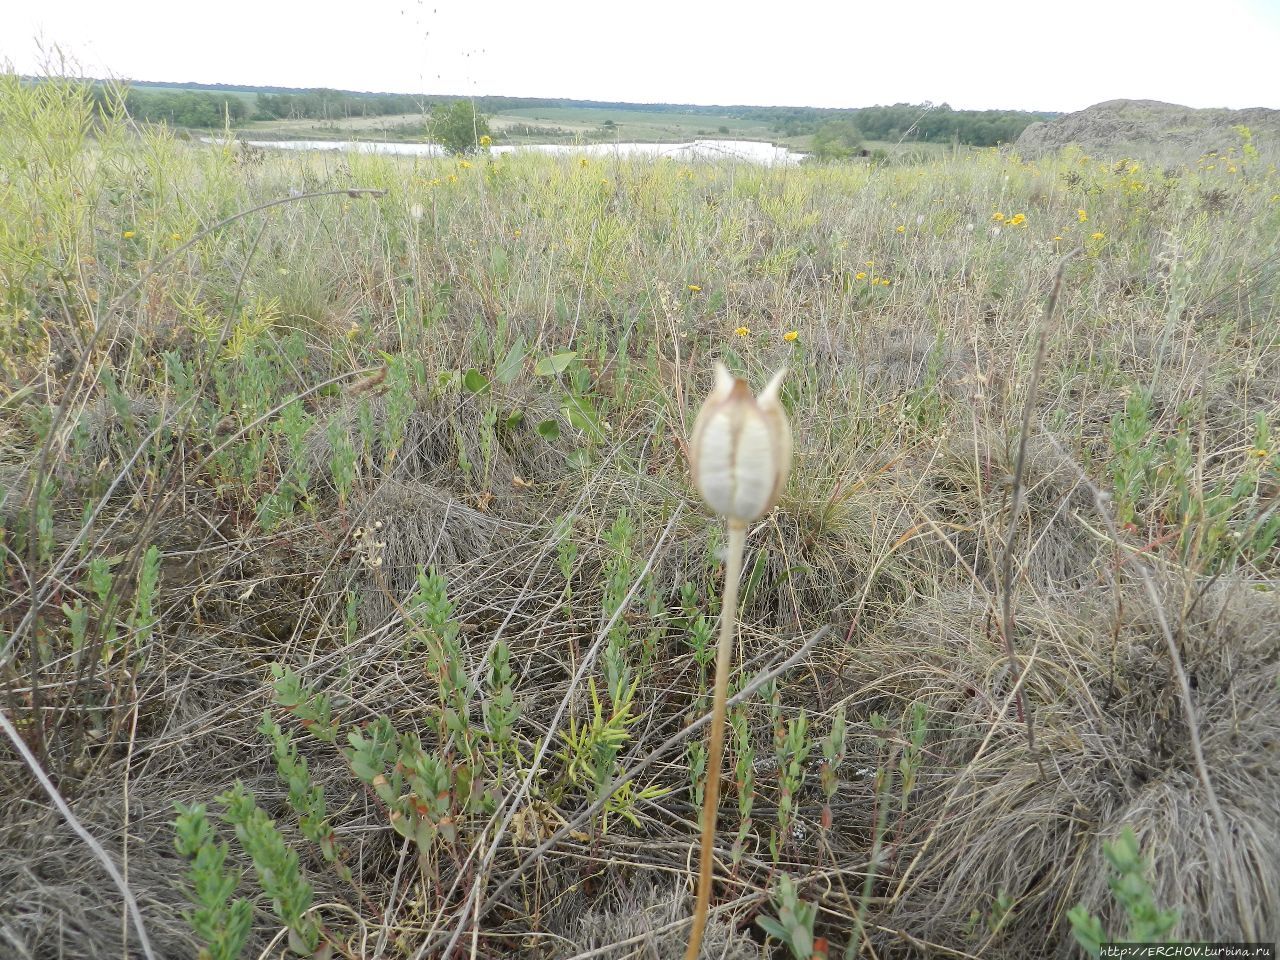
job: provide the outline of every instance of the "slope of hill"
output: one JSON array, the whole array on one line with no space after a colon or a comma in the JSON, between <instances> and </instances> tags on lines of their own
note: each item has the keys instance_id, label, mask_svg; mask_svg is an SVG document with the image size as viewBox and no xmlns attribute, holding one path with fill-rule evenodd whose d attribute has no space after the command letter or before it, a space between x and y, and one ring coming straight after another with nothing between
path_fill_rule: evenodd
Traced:
<instances>
[{"instance_id":1,"label":"slope of hill","mask_svg":"<svg viewBox=\"0 0 1280 960\"><path fill-rule=\"evenodd\" d=\"M1111 100L1048 121L1030 124L1017 139L1016 149L1027 157L1054 151L1073 144L1093 153L1138 152L1161 148L1174 148L1179 154L1223 149L1240 141L1235 127L1247 125L1259 141L1280 147L1280 110L1260 108L1238 110L1218 109L1198 109L1151 100Z\"/></svg>"}]
</instances>

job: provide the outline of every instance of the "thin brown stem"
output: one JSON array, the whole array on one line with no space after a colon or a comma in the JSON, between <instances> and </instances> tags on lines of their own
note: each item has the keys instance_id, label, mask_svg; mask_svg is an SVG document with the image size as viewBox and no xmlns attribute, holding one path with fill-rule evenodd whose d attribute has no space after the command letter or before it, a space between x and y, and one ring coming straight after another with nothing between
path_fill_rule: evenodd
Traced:
<instances>
[{"instance_id":1,"label":"thin brown stem","mask_svg":"<svg viewBox=\"0 0 1280 960\"><path fill-rule=\"evenodd\" d=\"M1019 716L1025 723L1029 754L1035 759L1043 778L1044 770L1042 760L1037 756L1033 717L1025 696L1024 684L1025 678L1014 644L1014 615L1013 608L1014 590L1013 549L1022 504L1026 449L1046 350L1048 330L1059 299L1066 264L1081 250L1077 248L1066 255L1058 266L1037 336L1037 348L1023 409L1018 450L1013 473L1009 523L1001 565L1001 631L1009 663L1014 675L1014 688Z\"/></svg>"},{"instance_id":2,"label":"thin brown stem","mask_svg":"<svg viewBox=\"0 0 1280 960\"><path fill-rule=\"evenodd\" d=\"M709 909L720 784L722 770L725 717L732 650L737 616L738 592L747 528L739 521L729 520L729 533L717 655L713 708L709 740L701 828L700 866L696 905L685 960L696 960L700 950Z\"/></svg>"}]
</instances>

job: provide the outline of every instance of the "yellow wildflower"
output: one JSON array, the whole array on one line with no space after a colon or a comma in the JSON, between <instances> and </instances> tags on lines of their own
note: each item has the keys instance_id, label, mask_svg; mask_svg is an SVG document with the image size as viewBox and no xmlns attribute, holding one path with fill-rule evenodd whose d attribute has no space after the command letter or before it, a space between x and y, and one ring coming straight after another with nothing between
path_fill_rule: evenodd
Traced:
<instances>
[{"instance_id":1,"label":"yellow wildflower","mask_svg":"<svg viewBox=\"0 0 1280 960\"><path fill-rule=\"evenodd\" d=\"M739 337L747 337L750 333L750 329L744 326L739 326L732 332Z\"/></svg>"},{"instance_id":2,"label":"yellow wildflower","mask_svg":"<svg viewBox=\"0 0 1280 960\"><path fill-rule=\"evenodd\" d=\"M1078 222L1087 222L1088 218L1087 211L1083 208L1079 208L1077 211Z\"/></svg>"},{"instance_id":3,"label":"yellow wildflower","mask_svg":"<svg viewBox=\"0 0 1280 960\"><path fill-rule=\"evenodd\" d=\"M1264 448L1251 448L1250 455L1259 459L1265 459L1270 455L1270 451Z\"/></svg>"},{"instance_id":4,"label":"yellow wildflower","mask_svg":"<svg viewBox=\"0 0 1280 960\"><path fill-rule=\"evenodd\" d=\"M1056 236L1052 239L1056 242L1063 242L1064 238L1061 236Z\"/></svg>"},{"instance_id":5,"label":"yellow wildflower","mask_svg":"<svg viewBox=\"0 0 1280 960\"><path fill-rule=\"evenodd\" d=\"M492 143L492 139L488 134L480 136L479 141L479 147L486 149L490 147Z\"/></svg>"},{"instance_id":6,"label":"yellow wildflower","mask_svg":"<svg viewBox=\"0 0 1280 960\"><path fill-rule=\"evenodd\" d=\"M701 292L701 286L697 284L687 284L689 292L697 293Z\"/></svg>"},{"instance_id":7,"label":"yellow wildflower","mask_svg":"<svg viewBox=\"0 0 1280 960\"><path fill-rule=\"evenodd\" d=\"M122 235L124 239L132 239L135 235L135 231L131 230L125 230Z\"/></svg>"},{"instance_id":8,"label":"yellow wildflower","mask_svg":"<svg viewBox=\"0 0 1280 960\"><path fill-rule=\"evenodd\" d=\"M905 225L898 225L896 228L896 232L900 234L904 233L906 228Z\"/></svg>"},{"instance_id":9,"label":"yellow wildflower","mask_svg":"<svg viewBox=\"0 0 1280 960\"><path fill-rule=\"evenodd\" d=\"M1002 222L1005 220L1005 216L1001 211L996 211L992 216L992 220L996 222Z\"/></svg>"},{"instance_id":10,"label":"yellow wildflower","mask_svg":"<svg viewBox=\"0 0 1280 960\"><path fill-rule=\"evenodd\" d=\"M1025 215L1021 213L1018 213L1008 220L1008 225L1011 226L1016 227L1025 225L1026 219Z\"/></svg>"},{"instance_id":11,"label":"yellow wildflower","mask_svg":"<svg viewBox=\"0 0 1280 960\"><path fill-rule=\"evenodd\" d=\"M466 159L460 161L460 167L463 169L469 169L472 167L472 163Z\"/></svg>"},{"instance_id":12,"label":"yellow wildflower","mask_svg":"<svg viewBox=\"0 0 1280 960\"><path fill-rule=\"evenodd\" d=\"M1097 231L1092 233L1090 239L1096 241L1100 241L1105 238L1105 234L1101 231Z\"/></svg>"},{"instance_id":13,"label":"yellow wildflower","mask_svg":"<svg viewBox=\"0 0 1280 960\"><path fill-rule=\"evenodd\" d=\"M182 234L175 232L171 234L171 239L176 242L180 242L182 239Z\"/></svg>"},{"instance_id":14,"label":"yellow wildflower","mask_svg":"<svg viewBox=\"0 0 1280 960\"><path fill-rule=\"evenodd\" d=\"M579 162L580 166L584 168L588 166L589 162L588 158L584 156L585 157L580 157Z\"/></svg>"},{"instance_id":15,"label":"yellow wildflower","mask_svg":"<svg viewBox=\"0 0 1280 960\"><path fill-rule=\"evenodd\" d=\"M855 279L860 281L867 279L867 274L864 272L859 272L855 275Z\"/></svg>"},{"instance_id":16,"label":"yellow wildflower","mask_svg":"<svg viewBox=\"0 0 1280 960\"><path fill-rule=\"evenodd\" d=\"M798 338L799 335L797 330L792 330L787 332L783 335L783 339L788 342L795 342Z\"/></svg>"},{"instance_id":17,"label":"yellow wildflower","mask_svg":"<svg viewBox=\"0 0 1280 960\"><path fill-rule=\"evenodd\" d=\"M457 183L459 179L456 174L448 174L447 181L452 184Z\"/></svg>"}]
</instances>

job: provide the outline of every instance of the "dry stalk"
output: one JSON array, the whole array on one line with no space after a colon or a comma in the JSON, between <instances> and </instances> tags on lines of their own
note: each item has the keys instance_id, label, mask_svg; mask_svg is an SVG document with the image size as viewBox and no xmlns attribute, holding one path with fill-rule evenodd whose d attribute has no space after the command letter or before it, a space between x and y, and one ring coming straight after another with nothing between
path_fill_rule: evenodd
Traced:
<instances>
[{"instance_id":1,"label":"dry stalk","mask_svg":"<svg viewBox=\"0 0 1280 960\"><path fill-rule=\"evenodd\" d=\"M150 960L155 958L137 903L124 878L107 852L101 845L78 820L45 772L37 759L4 712L0 710L0 726L32 773L71 827L102 863L107 873L120 891L136 930L143 953Z\"/></svg>"},{"instance_id":2,"label":"dry stalk","mask_svg":"<svg viewBox=\"0 0 1280 960\"><path fill-rule=\"evenodd\" d=\"M1045 774L1042 758L1037 757L1033 716L1026 700L1024 686L1025 676L1013 642L1014 620L1013 600L1014 590L1013 548L1023 496L1023 485L1027 445L1046 349L1048 329L1059 299L1065 267L1082 249L1078 247L1063 257L1057 269L1038 332L1036 352L1022 414L1019 442L1012 483L1010 518L1001 564L1001 632L1010 666L1014 674L1014 688L1019 716L1024 721L1030 755L1034 757L1042 778Z\"/></svg>"},{"instance_id":3,"label":"dry stalk","mask_svg":"<svg viewBox=\"0 0 1280 960\"><path fill-rule=\"evenodd\" d=\"M709 908L714 854L713 847L716 829L722 767L725 718L732 649L737 617L738 593L747 526L740 521L731 519L728 524L729 533L717 655L713 707L709 737L706 780L701 825L700 863L696 905L685 960L696 960L703 940Z\"/></svg>"}]
</instances>

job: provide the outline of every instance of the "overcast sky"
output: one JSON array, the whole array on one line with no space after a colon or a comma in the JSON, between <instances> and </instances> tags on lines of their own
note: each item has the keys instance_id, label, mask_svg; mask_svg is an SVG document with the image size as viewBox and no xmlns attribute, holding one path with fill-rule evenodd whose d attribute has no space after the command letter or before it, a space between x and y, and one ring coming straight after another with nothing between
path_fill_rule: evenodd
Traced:
<instances>
[{"instance_id":1,"label":"overcast sky","mask_svg":"<svg viewBox=\"0 0 1280 960\"><path fill-rule=\"evenodd\" d=\"M40 72L39 44L60 46L86 75L151 80L211 82L388 91L719 104L774 104L846 107L930 100L962 108L1073 110L1114 97L1156 99L1196 106L1280 106L1280 0L1069 0L890 0L822 3L799 0L755 6L748 0L652 0L628 4L601 0L374 0L357 3L328 0L228 0L198 4L172 0L0 0L0 58L24 73Z\"/></svg>"}]
</instances>

